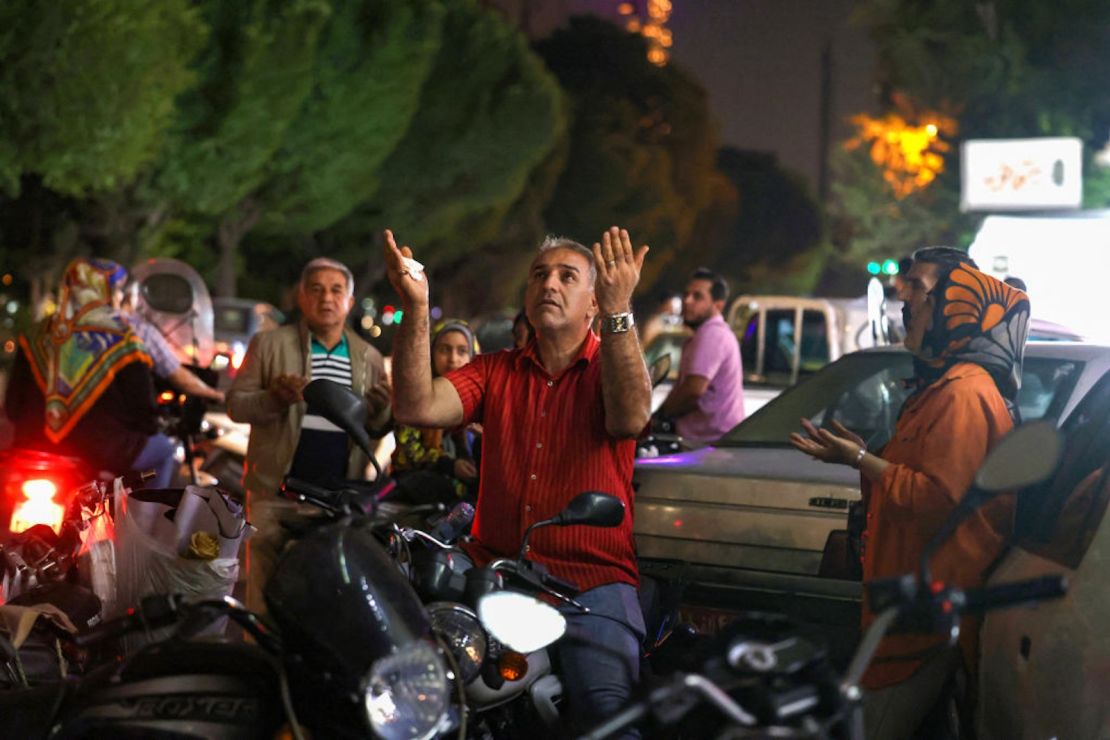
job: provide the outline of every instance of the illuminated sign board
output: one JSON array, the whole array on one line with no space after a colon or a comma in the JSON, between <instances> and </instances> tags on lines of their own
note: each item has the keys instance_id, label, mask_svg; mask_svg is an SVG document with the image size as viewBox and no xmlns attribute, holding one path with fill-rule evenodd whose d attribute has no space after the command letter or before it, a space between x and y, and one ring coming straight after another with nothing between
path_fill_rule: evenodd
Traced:
<instances>
[{"instance_id":1,"label":"illuminated sign board","mask_svg":"<svg viewBox=\"0 0 1110 740\"><path fill-rule=\"evenodd\" d=\"M1073 209L1080 207L1082 198L1082 144L1079 138L1037 138L1005 140L968 140L962 145L961 156L962 175L961 210L1016 210Z\"/></svg>"}]
</instances>

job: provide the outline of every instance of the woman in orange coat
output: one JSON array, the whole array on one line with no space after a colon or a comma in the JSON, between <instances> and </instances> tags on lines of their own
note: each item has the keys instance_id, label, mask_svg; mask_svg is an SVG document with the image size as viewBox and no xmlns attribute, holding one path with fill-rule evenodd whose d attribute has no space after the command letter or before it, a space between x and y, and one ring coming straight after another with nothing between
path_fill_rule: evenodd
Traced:
<instances>
[{"instance_id":1,"label":"woman in orange coat","mask_svg":"<svg viewBox=\"0 0 1110 740\"><path fill-rule=\"evenodd\" d=\"M1017 422L1016 402L1030 306L1024 293L978 271L964 252L934 247L916 253L902 294L907 331L905 345L914 355L915 389L903 407L890 442L880 451L868 452L862 439L834 421L832 430L818 429L803 419L806 435L795 434L790 437L795 448L826 462L852 465L860 470L863 499L867 512L863 543L863 578L866 582L915 571L924 548L967 491L988 452ZM977 623L964 620L959 652L948 649L946 636L900 635L885 638L865 677L865 726L869 737L910 737L939 697L961 657L972 678L977 660ZM965 521L929 561L934 578L966 588L983 584L987 570L1001 552L1011 524L1012 510L1005 500L996 500ZM861 620L865 630L875 617L865 603Z\"/></svg>"}]
</instances>

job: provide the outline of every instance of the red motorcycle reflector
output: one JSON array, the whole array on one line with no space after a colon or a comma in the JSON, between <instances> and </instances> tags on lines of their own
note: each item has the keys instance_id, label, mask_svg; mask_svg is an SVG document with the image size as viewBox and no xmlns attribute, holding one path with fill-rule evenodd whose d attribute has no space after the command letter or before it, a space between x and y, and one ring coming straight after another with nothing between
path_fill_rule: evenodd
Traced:
<instances>
[{"instance_id":1,"label":"red motorcycle reflector","mask_svg":"<svg viewBox=\"0 0 1110 740\"><path fill-rule=\"evenodd\" d=\"M46 479L29 479L22 483L21 490L25 500L17 504L13 511L9 528L12 533L19 533L35 525L42 524L50 526L57 534L63 521L65 508L53 501L59 490L53 481Z\"/></svg>"}]
</instances>

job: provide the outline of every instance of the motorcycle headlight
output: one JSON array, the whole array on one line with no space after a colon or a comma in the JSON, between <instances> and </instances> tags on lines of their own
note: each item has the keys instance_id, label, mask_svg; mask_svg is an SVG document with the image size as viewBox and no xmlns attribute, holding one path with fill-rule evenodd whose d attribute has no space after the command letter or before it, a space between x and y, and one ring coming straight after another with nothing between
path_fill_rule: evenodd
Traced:
<instances>
[{"instance_id":1,"label":"motorcycle headlight","mask_svg":"<svg viewBox=\"0 0 1110 740\"><path fill-rule=\"evenodd\" d=\"M488 648L487 636L476 615L464 606L447 602L436 602L427 606L432 626L440 635L458 664L463 683L468 683L478 676Z\"/></svg>"},{"instance_id":2,"label":"motorcycle headlight","mask_svg":"<svg viewBox=\"0 0 1110 740\"><path fill-rule=\"evenodd\" d=\"M445 723L448 708L449 684L442 660L433 647L423 640L416 640L393 654L377 661L370 670L364 685L364 704L368 719L375 734L384 740L423 740L432 738Z\"/></svg>"}]
</instances>

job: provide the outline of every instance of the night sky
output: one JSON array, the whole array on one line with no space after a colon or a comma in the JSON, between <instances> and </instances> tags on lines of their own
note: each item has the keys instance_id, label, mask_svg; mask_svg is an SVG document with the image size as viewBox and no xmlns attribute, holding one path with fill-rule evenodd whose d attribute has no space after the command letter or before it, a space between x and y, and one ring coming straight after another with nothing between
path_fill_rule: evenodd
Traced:
<instances>
[{"instance_id":1,"label":"night sky","mask_svg":"<svg viewBox=\"0 0 1110 740\"><path fill-rule=\"evenodd\" d=\"M803 174L816 187L820 157L822 48L831 46L831 111L833 143L846 137L849 132L843 121L849 114L874 109L871 82L875 54L865 32L848 24L851 0L674 0L674 10L669 25L674 35L674 60L706 85L724 143L739 148L774 151L784 165Z\"/></svg>"},{"instance_id":2,"label":"night sky","mask_svg":"<svg viewBox=\"0 0 1110 740\"><path fill-rule=\"evenodd\" d=\"M852 0L672 0L673 11L668 24L674 39L673 60L695 76L706 87L724 144L740 148L774 152L785 166L804 175L816 190L820 168L822 48L830 46L832 142L844 139L850 132L842 121L852 113L874 110L871 80L875 54L865 32L848 24ZM544 37L574 14L594 13L618 23L625 21L617 12L618 0L491 0L532 37ZM632 0L642 13L646 0Z\"/></svg>"}]
</instances>

